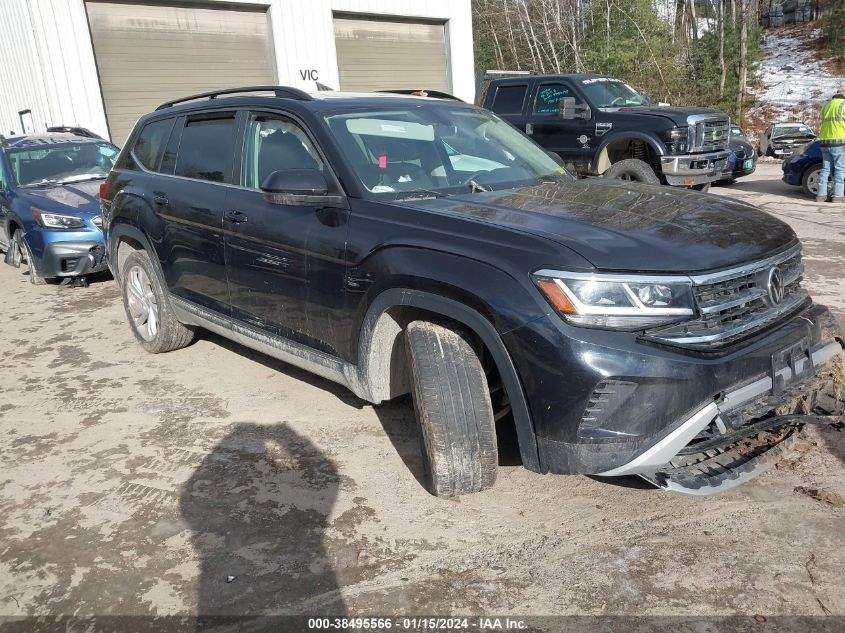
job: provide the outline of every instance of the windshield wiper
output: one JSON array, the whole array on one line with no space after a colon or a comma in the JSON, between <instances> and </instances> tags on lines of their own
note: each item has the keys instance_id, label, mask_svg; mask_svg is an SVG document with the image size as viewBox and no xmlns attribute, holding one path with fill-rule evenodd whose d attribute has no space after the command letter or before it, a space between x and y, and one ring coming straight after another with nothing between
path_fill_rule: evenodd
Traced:
<instances>
[{"instance_id":1,"label":"windshield wiper","mask_svg":"<svg viewBox=\"0 0 845 633\"><path fill-rule=\"evenodd\" d=\"M444 197L448 195L447 193L423 189L411 192L407 195L401 196L397 196L396 200L420 200Z\"/></svg>"},{"instance_id":2,"label":"windshield wiper","mask_svg":"<svg viewBox=\"0 0 845 633\"><path fill-rule=\"evenodd\" d=\"M73 176L55 181L58 184L71 184L85 181L103 179L108 175L96 174L85 174L83 175Z\"/></svg>"}]
</instances>

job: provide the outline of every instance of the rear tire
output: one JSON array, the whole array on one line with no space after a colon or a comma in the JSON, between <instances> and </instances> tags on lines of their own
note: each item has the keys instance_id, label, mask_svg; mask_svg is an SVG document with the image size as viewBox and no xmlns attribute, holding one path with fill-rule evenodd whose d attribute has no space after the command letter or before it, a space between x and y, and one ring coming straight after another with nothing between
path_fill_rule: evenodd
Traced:
<instances>
[{"instance_id":1,"label":"rear tire","mask_svg":"<svg viewBox=\"0 0 845 633\"><path fill-rule=\"evenodd\" d=\"M602 176L603 178L636 182L654 185L661 185L660 180L655 173L649 164L639 159L624 159L612 165Z\"/></svg>"},{"instance_id":2,"label":"rear tire","mask_svg":"<svg viewBox=\"0 0 845 633\"><path fill-rule=\"evenodd\" d=\"M129 323L134 335L145 350L151 353L162 353L182 348L190 344L194 336L194 330L178 321L166 293L147 253L139 250L131 253L126 259L120 272L120 283L124 305Z\"/></svg>"},{"instance_id":3,"label":"rear tire","mask_svg":"<svg viewBox=\"0 0 845 633\"><path fill-rule=\"evenodd\" d=\"M473 493L491 487L497 478L498 456L494 416L485 371L464 330L425 321L413 321L405 329L406 347L413 383L413 398L419 429L427 489L435 496L450 497Z\"/></svg>"}]
</instances>

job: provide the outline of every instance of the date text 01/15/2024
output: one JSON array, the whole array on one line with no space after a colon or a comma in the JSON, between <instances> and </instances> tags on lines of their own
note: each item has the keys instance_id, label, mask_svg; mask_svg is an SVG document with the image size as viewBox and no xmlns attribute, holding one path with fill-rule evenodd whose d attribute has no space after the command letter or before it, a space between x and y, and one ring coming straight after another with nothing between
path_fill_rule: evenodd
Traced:
<instances>
[{"instance_id":1,"label":"date text 01/15/2024","mask_svg":"<svg viewBox=\"0 0 845 633\"><path fill-rule=\"evenodd\" d=\"M395 629L399 630L422 631L441 630L445 631L454 630L476 630L483 631L506 630L521 630L527 628L525 621L520 619L493 617L479 617L475 618L457 617L367 617L363 618L308 618L308 630L358 630L385 631Z\"/></svg>"}]
</instances>

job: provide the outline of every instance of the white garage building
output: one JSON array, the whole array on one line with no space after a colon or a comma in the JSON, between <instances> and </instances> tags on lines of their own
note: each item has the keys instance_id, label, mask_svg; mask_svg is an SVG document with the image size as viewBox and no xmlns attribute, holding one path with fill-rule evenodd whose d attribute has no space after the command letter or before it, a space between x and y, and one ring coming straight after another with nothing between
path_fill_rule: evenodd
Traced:
<instances>
[{"instance_id":1,"label":"white garage building","mask_svg":"<svg viewBox=\"0 0 845 633\"><path fill-rule=\"evenodd\" d=\"M471 102L474 96L473 59L470 0L182 0L178 2L149 0L0 0L0 134L42 132L50 125L82 125L121 145L137 118L168 99L223 87L271 84L293 85L312 92L318 83L336 90L364 91L391 88L423 88L444 90Z\"/></svg>"}]
</instances>

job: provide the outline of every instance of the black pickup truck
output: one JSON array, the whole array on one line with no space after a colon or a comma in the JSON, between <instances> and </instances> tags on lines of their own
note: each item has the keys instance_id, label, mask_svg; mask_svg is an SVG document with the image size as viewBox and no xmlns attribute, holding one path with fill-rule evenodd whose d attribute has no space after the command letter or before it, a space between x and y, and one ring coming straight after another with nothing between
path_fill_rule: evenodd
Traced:
<instances>
[{"instance_id":1,"label":"black pickup truck","mask_svg":"<svg viewBox=\"0 0 845 633\"><path fill-rule=\"evenodd\" d=\"M619 79L589 74L536 75L518 74L489 79L492 73L486 73L480 85L478 103L523 130L544 148L560 156L570 169L583 176L592 175L657 184L706 189L710 183L718 180L729 156L730 121L727 115L712 109L656 105Z\"/></svg>"}]
</instances>

